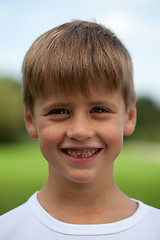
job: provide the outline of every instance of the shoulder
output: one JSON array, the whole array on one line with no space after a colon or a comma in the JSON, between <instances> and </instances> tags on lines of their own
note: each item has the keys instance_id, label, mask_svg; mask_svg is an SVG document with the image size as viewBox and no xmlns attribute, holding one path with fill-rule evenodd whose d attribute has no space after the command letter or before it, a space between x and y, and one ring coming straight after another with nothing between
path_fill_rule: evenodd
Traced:
<instances>
[{"instance_id":1,"label":"shoulder","mask_svg":"<svg viewBox=\"0 0 160 240\"><path fill-rule=\"evenodd\" d=\"M36 193L34 193L25 203L14 209L0 216L0 226L5 224L6 223L8 223L9 225L10 222L15 225L15 224L20 222L24 222L24 220L26 220L32 216L30 215L34 215L33 214L31 210L29 202L32 201L29 199L35 198Z\"/></svg>"},{"instance_id":2,"label":"shoulder","mask_svg":"<svg viewBox=\"0 0 160 240\"><path fill-rule=\"evenodd\" d=\"M15 228L15 227L20 225L21 224L29 217L29 212L28 205L29 204L25 203L20 206L0 216L0 232L3 228L3 231L5 231L5 229L10 229Z\"/></svg>"},{"instance_id":3,"label":"shoulder","mask_svg":"<svg viewBox=\"0 0 160 240\"><path fill-rule=\"evenodd\" d=\"M160 209L154 208L155 207L148 206L149 209L148 214L149 217L151 221L158 222L160 225Z\"/></svg>"},{"instance_id":4,"label":"shoulder","mask_svg":"<svg viewBox=\"0 0 160 240\"><path fill-rule=\"evenodd\" d=\"M0 216L0 239L10 239L14 240L23 239L29 239L29 232L33 232L34 226L38 224L37 223L36 219L33 214L29 205L28 200L27 202L12 210Z\"/></svg>"},{"instance_id":5,"label":"shoulder","mask_svg":"<svg viewBox=\"0 0 160 240\"><path fill-rule=\"evenodd\" d=\"M0 239L12 239L12 236L14 240L15 233L17 230L17 229L21 228L22 224L24 223L25 219L28 214L27 213L27 205L26 203L22 205L0 216ZM19 239L18 237L17 239Z\"/></svg>"},{"instance_id":6,"label":"shoulder","mask_svg":"<svg viewBox=\"0 0 160 240\"><path fill-rule=\"evenodd\" d=\"M138 212L139 214L142 218L140 222L139 223L139 227L149 234L149 232L156 234L159 236L160 236L160 209L150 206L140 201L136 201L139 203L139 210Z\"/></svg>"}]
</instances>

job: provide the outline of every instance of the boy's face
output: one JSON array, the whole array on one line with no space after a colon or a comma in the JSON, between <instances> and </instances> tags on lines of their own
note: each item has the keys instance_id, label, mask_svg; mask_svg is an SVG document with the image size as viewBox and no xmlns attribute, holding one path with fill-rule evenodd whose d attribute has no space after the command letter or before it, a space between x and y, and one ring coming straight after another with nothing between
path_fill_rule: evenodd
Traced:
<instances>
[{"instance_id":1,"label":"boy's face","mask_svg":"<svg viewBox=\"0 0 160 240\"><path fill-rule=\"evenodd\" d=\"M30 115L29 111L25 108L25 120L28 131L31 137L39 139L40 148L49 165L50 173L53 172L53 178L57 176L61 178L66 179L73 182L82 183L90 182L102 176L106 176L111 173L114 161L120 153L123 142L123 135L130 135L133 131L135 127L136 117L136 110L134 104L128 113L126 113L123 99L120 93L109 94L104 91L98 92L93 90L91 94L88 98L79 93L76 97L72 96L66 96L62 94L55 97L52 93L48 97L36 99L34 109L34 116Z\"/></svg>"}]
</instances>

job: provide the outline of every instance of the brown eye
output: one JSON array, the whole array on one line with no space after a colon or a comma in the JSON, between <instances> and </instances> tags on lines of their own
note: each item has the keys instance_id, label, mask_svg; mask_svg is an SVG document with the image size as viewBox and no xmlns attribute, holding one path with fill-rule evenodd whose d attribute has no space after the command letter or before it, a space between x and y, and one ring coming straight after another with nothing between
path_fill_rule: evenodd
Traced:
<instances>
[{"instance_id":1,"label":"brown eye","mask_svg":"<svg viewBox=\"0 0 160 240\"><path fill-rule=\"evenodd\" d=\"M57 108L55 109L51 109L46 116L48 116L50 120L57 121L64 121L70 118L70 114L71 115L69 111L65 109L61 108Z\"/></svg>"},{"instance_id":2,"label":"brown eye","mask_svg":"<svg viewBox=\"0 0 160 240\"><path fill-rule=\"evenodd\" d=\"M68 110L64 109L51 109L53 110L49 111L49 115L53 114L57 115L70 114Z\"/></svg>"},{"instance_id":3,"label":"brown eye","mask_svg":"<svg viewBox=\"0 0 160 240\"><path fill-rule=\"evenodd\" d=\"M105 113L110 112L106 109L101 107L96 107L92 109L91 112L92 113Z\"/></svg>"}]
</instances>

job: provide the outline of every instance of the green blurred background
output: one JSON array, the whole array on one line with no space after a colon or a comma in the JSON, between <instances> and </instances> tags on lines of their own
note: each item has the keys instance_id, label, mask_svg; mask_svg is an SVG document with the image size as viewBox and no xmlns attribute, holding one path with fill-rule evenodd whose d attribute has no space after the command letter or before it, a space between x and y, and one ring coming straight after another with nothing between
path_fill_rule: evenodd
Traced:
<instances>
[{"instance_id":1,"label":"green blurred background","mask_svg":"<svg viewBox=\"0 0 160 240\"><path fill-rule=\"evenodd\" d=\"M29 138L24 125L23 112L23 107L21 98L21 87L20 82L14 79L0 78L0 107L1 111L0 118L0 197L0 215L16 207L24 202L36 191L41 189L47 178L47 165L46 161L42 156L39 149L37 141ZM115 180L120 189L129 196L140 200L155 207L160 208L160 107L153 100L146 98L139 98L137 102L137 107L138 117L136 130L132 136L125 138L122 152L116 161L114 170Z\"/></svg>"}]
</instances>

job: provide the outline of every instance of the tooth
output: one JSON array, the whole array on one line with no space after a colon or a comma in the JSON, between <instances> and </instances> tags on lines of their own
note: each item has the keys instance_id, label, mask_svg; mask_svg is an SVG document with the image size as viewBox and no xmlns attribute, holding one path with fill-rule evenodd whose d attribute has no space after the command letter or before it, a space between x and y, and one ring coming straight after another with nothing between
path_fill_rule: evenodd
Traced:
<instances>
[{"instance_id":1,"label":"tooth","mask_svg":"<svg viewBox=\"0 0 160 240\"><path fill-rule=\"evenodd\" d=\"M84 150L84 152L81 152L77 150L75 150L75 151L70 149L66 149L66 153L74 157L89 157L98 151L96 150L98 149Z\"/></svg>"},{"instance_id":2,"label":"tooth","mask_svg":"<svg viewBox=\"0 0 160 240\"><path fill-rule=\"evenodd\" d=\"M81 155L81 153L79 152L77 152L77 155Z\"/></svg>"},{"instance_id":3,"label":"tooth","mask_svg":"<svg viewBox=\"0 0 160 240\"><path fill-rule=\"evenodd\" d=\"M88 153L81 154L85 157L89 156L88 155Z\"/></svg>"}]
</instances>

